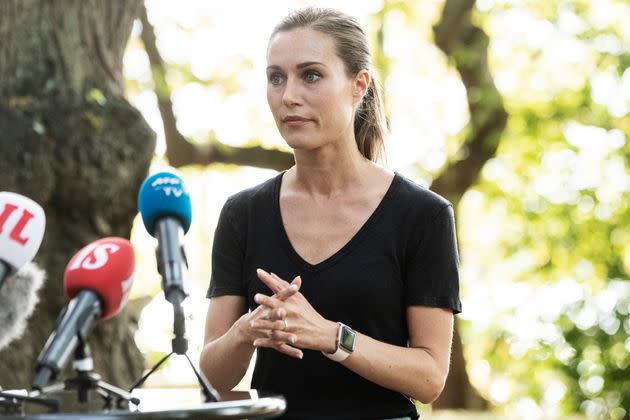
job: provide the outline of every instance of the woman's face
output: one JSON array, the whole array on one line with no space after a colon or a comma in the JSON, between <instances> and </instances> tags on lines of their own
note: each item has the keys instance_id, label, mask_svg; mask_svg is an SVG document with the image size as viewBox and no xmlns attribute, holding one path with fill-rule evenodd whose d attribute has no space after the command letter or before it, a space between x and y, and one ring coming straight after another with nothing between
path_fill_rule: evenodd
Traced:
<instances>
[{"instance_id":1,"label":"woman's face","mask_svg":"<svg viewBox=\"0 0 630 420\"><path fill-rule=\"evenodd\" d=\"M357 87L357 81L347 76L343 62L336 54L334 42L331 36L308 28L301 28L277 33L270 41L267 54L267 100L281 135L292 149L313 149L354 135L353 122L354 108L362 96L364 86Z\"/></svg>"}]
</instances>

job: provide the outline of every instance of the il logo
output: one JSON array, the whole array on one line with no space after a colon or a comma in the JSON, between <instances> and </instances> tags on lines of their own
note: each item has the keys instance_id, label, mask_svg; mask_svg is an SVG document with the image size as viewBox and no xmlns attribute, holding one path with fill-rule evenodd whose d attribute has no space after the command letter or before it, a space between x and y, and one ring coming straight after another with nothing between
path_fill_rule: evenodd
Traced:
<instances>
[{"instance_id":1,"label":"il logo","mask_svg":"<svg viewBox=\"0 0 630 420\"><path fill-rule=\"evenodd\" d=\"M29 238L23 237L23 231L31 219L33 219L34 215L26 209L22 209L22 213L17 222L12 228L9 226L5 226L10 216L17 210L19 214L18 206L8 203L6 203L0 214L0 235L5 231L5 227L10 228L9 235L10 240L18 243L23 246L28 242Z\"/></svg>"},{"instance_id":2,"label":"il logo","mask_svg":"<svg viewBox=\"0 0 630 420\"><path fill-rule=\"evenodd\" d=\"M112 243L104 243L98 244L92 243L84 248L76 257L73 263L69 268L69 270L73 270L81 268L88 270L96 270L104 266L108 261L110 255L115 253L121 248L117 245Z\"/></svg>"}]
</instances>

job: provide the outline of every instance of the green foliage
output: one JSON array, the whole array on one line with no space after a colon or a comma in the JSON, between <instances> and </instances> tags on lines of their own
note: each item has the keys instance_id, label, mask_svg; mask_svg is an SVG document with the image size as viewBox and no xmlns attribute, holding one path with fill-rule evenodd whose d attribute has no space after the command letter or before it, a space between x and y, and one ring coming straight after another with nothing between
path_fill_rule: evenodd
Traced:
<instances>
[{"instance_id":1,"label":"green foliage","mask_svg":"<svg viewBox=\"0 0 630 420\"><path fill-rule=\"evenodd\" d=\"M503 92L510 119L496 158L486 164L481 182L474 190L481 192L485 209L503 208L500 223L507 227L497 235L492 248L495 252L481 267L501 261L511 266L513 282L521 282L536 298L501 310L483 333L486 337L477 343L467 336L468 354L489 361L493 374L507 376L511 385L508 404L528 396L542 406L553 400L548 391L551 383L561 379L564 387L557 402L564 412L581 411L591 418L621 419L630 407L630 158L628 115L612 111L612 98L597 99L595 75L619 79L625 73L630 61L627 53L612 54L596 48L598 37L607 36L622 42L623 30L614 19L607 23L596 17L593 4L587 2L529 1L526 8L502 5L486 10L482 22L492 28L505 13L520 13L549 21L558 37L573 38L577 43L572 45L594 60L574 63L572 77L580 81L566 86L555 82L565 57L557 57L558 67L550 67L553 62L534 47L512 40L511 48L529 50L527 67L515 87ZM630 17L630 5L611 1L599 5ZM567 33L562 27L569 15L582 23L582 29ZM508 63L495 58L495 73L509 72ZM505 327L510 323L521 323L532 331L527 332ZM491 41L506 35L490 31ZM526 79L537 73L536 84ZM481 332L470 326L466 334ZM614 90L611 95L624 93Z\"/></svg>"}]
</instances>

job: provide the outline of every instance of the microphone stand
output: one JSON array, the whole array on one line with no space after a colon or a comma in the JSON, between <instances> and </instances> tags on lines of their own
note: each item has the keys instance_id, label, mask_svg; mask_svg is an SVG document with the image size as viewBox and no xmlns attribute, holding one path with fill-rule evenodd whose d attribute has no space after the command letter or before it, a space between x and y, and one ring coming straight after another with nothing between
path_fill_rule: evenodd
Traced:
<instances>
[{"instance_id":1,"label":"microphone stand","mask_svg":"<svg viewBox=\"0 0 630 420\"><path fill-rule=\"evenodd\" d=\"M79 344L75 350L73 366L77 374L76 377L65 380L63 384L53 384L42 389L41 394L63 390L76 390L79 402L84 404L89 401L89 391L94 390L103 398L104 405L102 410L119 409L127 409L130 402L137 406L141 401L137 398L131 396L131 393L108 383L102 380L100 375L93 371L93 361L89 347L87 343L80 333L77 333Z\"/></svg>"},{"instance_id":2,"label":"microphone stand","mask_svg":"<svg viewBox=\"0 0 630 420\"><path fill-rule=\"evenodd\" d=\"M129 392L140 386L164 363L174 354L183 355L188 361L200 385L205 398L205 402L217 402L221 400L218 393L210 384L206 377L196 367L187 354L188 348L188 341L185 335L185 316L182 304L187 295L183 287L183 279L180 265L172 262L170 256L179 254L187 267L187 260L183 246L172 246L179 243L180 229L176 229L173 224L158 224L156 231L156 237L165 239L157 242L166 246L159 246L156 250L156 257L158 265L158 271L163 277L162 286L164 290L166 300L172 304L174 313L174 337L172 341L172 351L161 359L156 365L134 384L130 387Z\"/></svg>"},{"instance_id":3,"label":"microphone stand","mask_svg":"<svg viewBox=\"0 0 630 420\"><path fill-rule=\"evenodd\" d=\"M44 398L33 395L16 394L12 392L2 391L0 387L0 416L10 415L15 416L24 416L24 403L31 403L40 405L48 408L49 412L57 412L59 409L59 403L57 400L50 398Z\"/></svg>"}]
</instances>

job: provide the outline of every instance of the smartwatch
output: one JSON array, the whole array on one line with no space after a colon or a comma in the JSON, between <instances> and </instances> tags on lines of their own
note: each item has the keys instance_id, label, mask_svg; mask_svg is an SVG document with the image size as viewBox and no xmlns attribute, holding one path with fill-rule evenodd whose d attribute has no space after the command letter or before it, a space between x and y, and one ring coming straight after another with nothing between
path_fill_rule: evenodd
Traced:
<instances>
[{"instance_id":1,"label":"smartwatch","mask_svg":"<svg viewBox=\"0 0 630 420\"><path fill-rule=\"evenodd\" d=\"M357 332L352 329L346 325L339 322L339 326L337 338L336 342L337 348L334 353L330 353L322 352L323 355L336 362L340 362L346 359L353 351L355 346Z\"/></svg>"}]
</instances>

